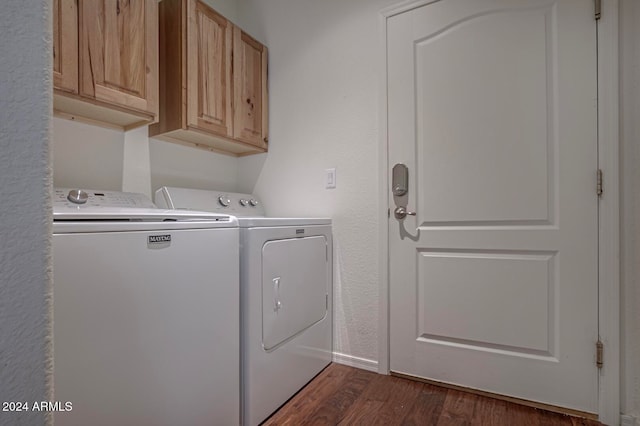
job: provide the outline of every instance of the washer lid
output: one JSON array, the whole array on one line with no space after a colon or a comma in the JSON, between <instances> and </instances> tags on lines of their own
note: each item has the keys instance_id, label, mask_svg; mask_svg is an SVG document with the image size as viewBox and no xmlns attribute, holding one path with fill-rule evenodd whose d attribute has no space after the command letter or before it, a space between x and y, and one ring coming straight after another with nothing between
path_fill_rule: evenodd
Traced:
<instances>
[{"instance_id":1,"label":"washer lid","mask_svg":"<svg viewBox=\"0 0 640 426\"><path fill-rule=\"evenodd\" d=\"M67 210L55 209L53 215L54 221L134 221L139 222L143 221L162 222L227 222L231 223L236 222L235 218L231 216L205 212L169 210L155 208L151 209L145 208L123 208L101 207L88 207L84 208L68 208Z\"/></svg>"},{"instance_id":2,"label":"washer lid","mask_svg":"<svg viewBox=\"0 0 640 426\"><path fill-rule=\"evenodd\" d=\"M183 223L214 222L221 226L237 226L237 221L233 216L208 212L159 209L143 194L112 191L72 190L61 188L55 188L53 195L53 222L107 221L154 222L179 222Z\"/></svg>"}]
</instances>

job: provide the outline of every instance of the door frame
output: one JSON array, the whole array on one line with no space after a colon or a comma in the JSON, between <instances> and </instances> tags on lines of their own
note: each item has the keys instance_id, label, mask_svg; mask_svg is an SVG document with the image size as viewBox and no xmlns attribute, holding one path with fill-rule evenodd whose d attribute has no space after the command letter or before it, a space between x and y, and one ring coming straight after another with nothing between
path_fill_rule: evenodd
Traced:
<instances>
[{"instance_id":1,"label":"door frame","mask_svg":"<svg viewBox=\"0 0 640 426\"><path fill-rule=\"evenodd\" d=\"M618 73L619 69L618 52L618 18L619 0L603 0L602 5L602 18L597 22L598 47L598 164L603 173L604 192L599 202L598 215L599 228L598 233L598 329L599 338L604 344L604 367L599 370L598 389L599 421L608 424L620 424L620 269L619 260L620 240L619 215L619 110ZM428 4L444 0L408 0L379 11L379 171L379 187L380 207L378 215L380 237L379 264L378 373L390 374L390 346L389 245L388 224L390 208L388 201L389 182L388 163L387 34L387 20L394 16ZM594 170L594 197L596 180Z\"/></svg>"}]
</instances>

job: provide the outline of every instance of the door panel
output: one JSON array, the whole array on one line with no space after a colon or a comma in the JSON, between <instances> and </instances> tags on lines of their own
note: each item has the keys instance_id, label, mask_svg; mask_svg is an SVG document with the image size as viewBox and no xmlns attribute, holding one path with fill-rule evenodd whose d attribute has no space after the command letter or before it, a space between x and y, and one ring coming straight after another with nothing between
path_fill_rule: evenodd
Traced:
<instances>
[{"instance_id":1,"label":"door panel","mask_svg":"<svg viewBox=\"0 0 640 426\"><path fill-rule=\"evenodd\" d=\"M596 28L591 0L441 0L387 19L388 75L389 173L396 162L409 167L409 191L403 196L389 196L390 207L402 206L417 214L401 220L389 218L391 351L392 371L588 412L597 412L597 372L593 356L597 334L597 197L595 193L595 172L597 168Z\"/></svg>"},{"instance_id":2,"label":"door panel","mask_svg":"<svg viewBox=\"0 0 640 426\"><path fill-rule=\"evenodd\" d=\"M205 5L198 1L189 1L189 18L193 25L188 25L188 79L187 83L188 91L188 125L213 132L223 136L232 136L232 99L231 74L232 24Z\"/></svg>"},{"instance_id":3,"label":"door panel","mask_svg":"<svg viewBox=\"0 0 640 426\"><path fill-rule=\"evenodd\" d=\"M53 0L53 68L54 88L58 90L74 93L78 93L78 27L77 8L75 0Z\"/></svg>"},{"instance_id":4,"label":"door panel","mask_svg":"<svg viewBox=\"0 0 640 426\"><path fill-rule=\"evenodd\" d=\"M453 23L445 29L429 34L415 42L418 140L429 142L418 145L420 177L419 208L421 222L478 222L511 221L524 222L548 220L549 199L547 179L554 142L549 124L556 118L553 103L555 62L551 50L546 48L546 41L553 39L552 28L546 24L552 15L548 7L523 11L499 11Z\"/></svg>"},{"instance_id":5,"label":"door panel","mask_svg":"<svg viewBox=\"0 0 640 426\"><path fill-rule=\"evenodd\" d=\"M143 98L145 93L145 63L138 58L144 58L145 49L144 30L145 15L143 2L123 2L116 2L116 7L105 7L104 24L105 59L104 76L104 83L107 87Z\"/></svg>"},{"instance_id":6,"label":"door panel","mask_svg":"<svg viewBox=\"0 0 640 426\"><path fill-rule=\"evenodd\" d=\"M234 105L234 138L261 147L266 149L267 109L267 48L236 27L234 31L234 78L235 82Z\"/></svg>"},{"instance_id":7,"label":"door panel","mask_svg":"<svg viewBox=\"0 0 640 426\"><path fill-rule=\"evenodd\" d=\"M327 274L327 240L321 236L270 241L263 246L262 253L262 342L265 350L271 350L285 341L325 318L327 311L327 299L328 291L327 284L330 280Z\"/></svg>"},{"instance_id":8,"label":"door panel","mask_svg":"<svg viewBox=\"0 0 640 426\"><path fill-rule=\"evenodd\" d=\"M554 335L553 306L555 288L552 278L553 254L506 253L480 251L472 252L418 251L418 314L419 336L424 339L439 340L473 345L479 348L500 348L517 352L550 355ZM497 295L501 296L502 301L495 301ZM513 280L514 275L520 279Z\"/></svg>"},{"instance_id":9,"label":"door panel","mask_svg":"<svg viewBox=\"0 0 640 426\"><path fill-rule=\"evenodd\" d=\"M119 0L115 1L95 0L80 0L80 44L81 94L108 103L157 115L158 26L157 2L140 0Z\"/></svg>"}]
</instances>

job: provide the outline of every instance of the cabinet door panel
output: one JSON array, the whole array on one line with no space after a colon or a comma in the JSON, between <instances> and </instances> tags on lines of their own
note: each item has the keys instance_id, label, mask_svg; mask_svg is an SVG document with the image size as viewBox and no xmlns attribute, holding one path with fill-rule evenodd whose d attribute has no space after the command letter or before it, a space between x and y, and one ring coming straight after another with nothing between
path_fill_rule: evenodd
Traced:
<instances>
[{"instance_id":1,"label":"cabinet door panel","mask_svg":"<svg viewBox=\"0 0 640 426\"><path fill-rule=\"evenodd\" d=\"M231 83L231 54L232 26L226 19L198 1L189 1L188 48L188 79L187 83L188 97L188 125L213 132L223 136L232 136Z\"/></svg>"},{"instance_id":2,"label":"cabinet door panel","mask_svg":"<svg viewBox=\"0 0 640 426\"><path fill-rule=\"evenodd\" d=\"M235 26L234 34L234 138L266 149L267 137L266 133L267 117L267 48L256 41L241 30Z\"/></svg>"},{"instance_id":3,"label":"cabinet door panel","mask_svg":"<svg viewBox=\"0 0 640 426\"><path fill-rule=\"evenodd\" d=\"M54 88L68 92L78 93L78 34L77 9L75 0L53 0L53 68Z\"/></svg>"},{"instance_id":4,"label":"cabinet door panel","mask_svg":"<svg viewBox=\"0 0 640 426\"><path fill-rule=\"evenodd\" d=\"M81 94L108 103L157 115L157 91L158 43L157 2L141 0L80 0L80 28Z\"/></svg>"}]
</instances>

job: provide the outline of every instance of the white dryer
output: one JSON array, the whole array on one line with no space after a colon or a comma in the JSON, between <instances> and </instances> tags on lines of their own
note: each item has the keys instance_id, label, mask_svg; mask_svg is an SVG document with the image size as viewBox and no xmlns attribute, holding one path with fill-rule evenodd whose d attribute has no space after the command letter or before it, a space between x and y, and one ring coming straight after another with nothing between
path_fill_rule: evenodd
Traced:
<instances>
[{"instance_id":1,"label":"white dryer","mask_svg":"<svg viewBox=\"0 0 640 426\"><path fill-rule=\"evenodd\" d=\"M243 424L251 426L259 425L332 361L332 237L331 220L326 218L280 218L266 217L260 201L253 195L189 189L163 187L155 193L155 202L159 207L168 208L201 210L237 216L240 228L241 335L242 369L242 402Z\"/></svg>"}]
</instances>

